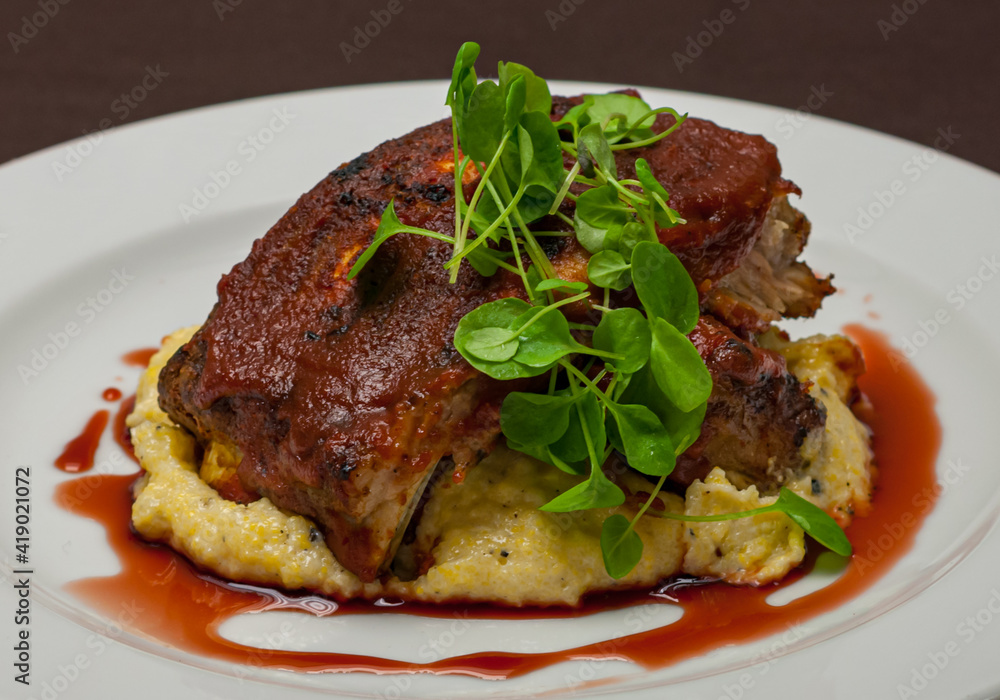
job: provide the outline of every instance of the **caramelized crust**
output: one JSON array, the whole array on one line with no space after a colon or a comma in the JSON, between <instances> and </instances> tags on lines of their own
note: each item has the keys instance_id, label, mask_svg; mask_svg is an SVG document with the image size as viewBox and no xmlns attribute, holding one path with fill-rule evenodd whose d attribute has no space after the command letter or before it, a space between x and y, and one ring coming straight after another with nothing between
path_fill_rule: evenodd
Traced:
<instances>
[{"instance_id":1,"label":"caramelized crust","mask_svg":"<svg viewBox=\"0 0 1000 700\"><path fill-rule=\"evenodd\" d=\"M705 478L713 467L722 467L740 489L754 482L764 491L782 482L788 473L802 467L801 447L811 432L822 430L826 415L809 394L806 387L788 371L785 359L779 354L738 337L727 327L713 317L703 316L689 337L705 361L713 380L713 389L699 439L679 458L671 479L683 485Z\"/></svg>"}]
</instances>

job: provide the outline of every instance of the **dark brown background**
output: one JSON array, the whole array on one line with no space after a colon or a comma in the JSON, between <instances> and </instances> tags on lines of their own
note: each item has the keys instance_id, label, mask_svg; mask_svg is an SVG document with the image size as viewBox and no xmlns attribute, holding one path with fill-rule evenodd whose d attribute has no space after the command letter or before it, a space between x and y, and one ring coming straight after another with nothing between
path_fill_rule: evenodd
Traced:
<instances>
[{"instance_id":1,"label":"dark brown background","mask_svg":"<svg viewBox=\"0 0 1000 700\"><path fill-rule=\"evenodd\" d=\"M818 112L930 145L941 127L961 135L951 153L1000 172L1000 140L997 136L1000 6L996 0L844 0L824 3L759 0L616 2L601 0L541 0L537 2L434 2L430 0L399 0L401 11L348 64L341 43L352 41L356 28L372 20L371 11L385 11L391 0L353 2L234 0L61 0L0 0L0 162L76 137L108 120L114 125L198 106L258 95L345 84L447 77L456 49L462 40L474 39L485 47L479 66L492 66L498 57L527 64L544 77L659 86L735 97L791 108L801 106L816 87L832 93ZM673 57L728 8L735 19L681 72ZM169 75L122 119L125 108L115 100L138 84L149 65ZM892 22L894 14L898 29L884 37L878 21ZM36 14L37 33L22 26ZM53 17L38 15L46 5Z\"/></svg>"}]
</instances>

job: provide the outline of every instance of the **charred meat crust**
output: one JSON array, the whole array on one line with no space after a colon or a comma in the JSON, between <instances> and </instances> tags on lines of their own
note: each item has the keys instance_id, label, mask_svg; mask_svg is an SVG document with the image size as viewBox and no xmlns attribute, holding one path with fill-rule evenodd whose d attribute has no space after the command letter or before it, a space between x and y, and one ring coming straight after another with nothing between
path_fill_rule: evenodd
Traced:
<instances>
[{"instance_id":1,"label":"charred meat crust","mask_svg":"<svg viewBox=\"0 0 1000 700\"><path fill-rule=\"evenodd\" d=\"M460 317L485 302L521 293L519 280L505 272L483 279L464 264L456 285L449 284L443 265L451 255L450 245L420 236L396 236L387 242L356 279L347 280L347 272L372 239L384 208L392 198L403 223L449 233L454 224L451 124L445 119L383 144L335 170L295 204L218 285L218 301L201 330L167 364L160 376L161 407L202 440L219 438L235 444L244 456L237 473L245 489L269 497L277 506L314 518L339 562L368 582L386 566L419 494L440 458L450 455L461 469L492 449L499 434L498 408L509 391L532 389L532 382L497 382L473 371L450 343ZM742 264L756 244L774 199L796 189L781 177L774 147L761 138L727 130L706 121L691 119L657 145L617 155L620 175L632 177L635 157L645 156L687 224L659 232L705 292ZM748 440L732 433L748 426L735 418L743 401L743 414L802 413L796 381L770 365L765 387L739 373L718 370L737 355L721 355L713 375L719 387L709 408L705 436L693 447L703 459L751 454L792 449L798 434L782 440L761 429ZM585 273L586 255L573 238L560 239L549 250L556 268ZM770 402L792 401L793 408L768 408ZM669 126L669 117L659 116L658 128ZM712 338L726 328L714 321ZM557 98L556 113L568 103Z\"/></svg>"},{"instance_id":2,"label":"charred meat crust","mask_svg":"<svg viewBox=\"0 0 1000 700\"><path fill-rule=\"evenodd\" d=\"M713 380L713 389L699 439L679 459L670 479L685 485L704 477L716 466L722 467L741 488L753 482L765 490L782 482L788 473L803 466L800 448L811 432L824 428L825 412L808 393L807 388L788 371L783 356L740 338L722 323L710 316L702 316L690 338L706 363Z\"/></svg>"}]
</instances>

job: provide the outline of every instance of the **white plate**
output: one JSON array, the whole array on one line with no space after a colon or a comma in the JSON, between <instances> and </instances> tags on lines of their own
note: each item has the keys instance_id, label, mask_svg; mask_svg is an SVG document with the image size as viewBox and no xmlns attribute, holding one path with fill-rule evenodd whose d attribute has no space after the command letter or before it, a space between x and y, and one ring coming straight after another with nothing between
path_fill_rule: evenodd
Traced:
<instances>
[{"instance_id":1,"label":"white plate","mask_svg":"<svg viewBox=\"0 0 1000 700\"><path fill-rule=\"evenodd\" d=\"M647 89L645 99L769 138L778 145L785 172L806 192L800 206L815 223L807 258L816 270L834 270L843 293L829 299L818 320L794 326L791 332L834 331L855 320L887 331L898 347L906 338L921 346L912 360L937 395L944 436L937 472L944 477L950 461L962 467L921 530L913 550L876 586L833 613L800 623L801 638L768 664L750 664L778 638L722 649L708 656L650 673L622 662L564 665L505 682L438 676L304 675L254 670L203 660L118 629L60 589L64 582L118 570L99 525L70 515L51 504L53 488L67 477L52 467L54 456L102 401L99 392L114 379L129 394L138 372L124 370L118 358L126 350L155 344L166 331L203 320L214 299L214 284L295 199L336 166L384 140L445 115L443 82L346 88L262 98L159 118L107 132L97 144L85 140L54 147L0 167L0 459L4 473L0 499L0 550L8 577L13 556L14 466L31 465L33 498L32 687L12 682L15 589L5 584L0 592L0 660L2 697L120 698L140 688L144 698L281 697L381 696L464 697L620 693L628 689L643 697L660 697L669 683L671 696L690 698L856 697L987 698L999 690L1000 534L993 526L1000 510L999 429L1000 274L982 264L999 253L1000 177L911 143L815 117L799 123L779 109L698 95ZM336 634L303 624L296 642L405 656L442 631L423 620L373 626L371 620L342 622ZM622 619L611 614L568 631L557 623L475 630L457 639L448 654L465 653L482 645L518 649L560 648L589 634L604 638L621 634ZM17 368L30 365L35 351L52 356L38 374L25 380ZM81 329L64 348L45 348L72 321ZM553 83L555 93L604 91L612 86ZM102 293L116 272L132 279L116 294ZM573 678L612 677L611 683L581 689ZM105 439L99 464L117 448ZM975 292L959 306L959 284ZM88 296L96 299L100 313L87 314Z\"/></svg>"}]
</instances>

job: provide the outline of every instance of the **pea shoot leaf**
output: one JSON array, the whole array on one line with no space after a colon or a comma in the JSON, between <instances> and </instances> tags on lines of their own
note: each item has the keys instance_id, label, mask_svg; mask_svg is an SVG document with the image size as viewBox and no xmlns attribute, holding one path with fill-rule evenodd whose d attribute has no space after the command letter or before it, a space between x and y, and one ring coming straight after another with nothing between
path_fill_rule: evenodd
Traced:
<instances>
[{"instance_id":1,"label":"pea shoot leaf","mask_svg":"<svg viewBox=\"0 0 1000 700\"><path fill-rule=\"evenodd\" d=\"M470 342L476 351L482 351L481 336L475 332L485 329L498 329L512 334L520 328L518 320L524 313L532 308L528 303L516 298L504 298L480 306L467 314L459 321L454 338L455 347L473 367L496 379L502 380L534 376L543 373L544 369L526 366L512 359L504 361L492 361L481 358L469 347ZM518 338L518 350L521 344Z\"/></svg>"},{"instance_id":2,"label":"pea shoot leaf","mask_svg":"<svg viewBox=\"0 0 1000 700\"><path fill-rule=\"evenodd\" d=\"M474 330L470 332L465 343L465 350L477 358L494 362L502 362L511 358L518 351L519 343L514 332L504 328L489 327Z\"/></svg>"},{"instance_id":3,"label":"pea shoot leaf","mask_svg":"<svg viewBox=\"0 0 1000 700\"><path fill-rule=\"evenodd\" d=\"M504 257L511 255L500 251L483 246L480 246L470 251L466 256L466 258L477 272L484 277L489 277L495 274L499 268L498 263L503 261Z\"/></svg>"},{"instance_id":4,"label":"pea shoot leaf","mask_svg":"<svg viewBox=\"0 0 1000 700\"><path fill-rule=\"evenodd\" d=\"M490 162L495 155L503 135L505 100L502 90L492 81L487 80L480 83L475 89L464 111L463 117L459 125L459 138L463 152L478 162Z\"/></svg>"},{"instance_id":5,"label":"pea shoot leaf","mask_svg":"<svg viewBox=\"0 0 1000 700\"><path fill-rule=\"evenodd\" d=\"M535 306L545 306L548 302L545 294L537 289L538 285L544 281L541 274L538 270L537 266L532 265L527 268L525 276L526 288L530 297L531 304Z\"/></svg>"},{"instance_id":6,"label":"pea shoot leaf","mask_svg":"<svg viewBox=\"0 0 1000 700\"><path fill-rule=\"evenodd\" d=\"M652 325L652 341L650 357L650 367L657 384L671 402L679 409L684 412L692 411L707 400L712 390L712 378L697 350L688 338L673 326L661 318L656 318Z\"/></svg>"},{"instance_id":7,"label":"pea shoot leaf","mask_svg":"<svg viewBox=\"0 0 1000 700\"><path fill-rule=\"evenodd\" d=\"M699 316L698 294L693 282L679 259L662 244L643 240L634 246L632 276L637 295L650 316L665 320L685 335L693 330Z\"/></svg>"},{"instance_id":8,"label":"pea shoot leaf","mask_svg":"<svg viewBox=\"0 0 1000 700\"><path fill-rule=\"evenodd\" d=\"M476 77L474 66L476 60L480 52L480 46L474 42L465 42L461 46L457 54L453 68L451 82L445 104L460 112L464 106L464 102L467 96L471 95L476 86Z\"/></svg>"},{"instance_id":9,"label":"pea shoot leaf","mask_svg":"<svg viewBox=\"0 0 1000 700\"><path fill-rule=\"evenodd\" d=\"M621 514L614 514L604 520L600 539L603 558L606 570L611 577L617 580L623 578L634 569L641 559L643 551L643 544L640 537L631 527L629 520Z\"/></svg>"},{"instance_id":10,"label":"pea shoot leaf","mask_svg":"<svg viewBox=\"0 0 1000 700\"><path fill-rule=\"evenodd\" d=\"M784 512L815 540L832 551L842 556L849 556L852 552L852 547L844 532L838 525L834 519L819 507L785 487L781 487L777 501L770 508Z\"/></svg>"},{"instance_id":11,"label":"pea shoot leaf","mask_svg":"<svg viewBox=\"0 0 1000 700\"><path fill-rule=\"evenodd\" d=\"M495 219L488 219L484 214L480 207L470 210L467 206L463 206L463 211L462 216L469 219L473 230L478 231L485 231ZM501 230L497 229L491 236L492 240L497 241L502 234Z\"/></svg>"},{"instance_id":12,"label":"pea shoot leaf","mask_svg":"<svg viewBox=\"0 0 1000 700\"><path fill-rule=\"evenodd\" d=\"M815 540L840 556L851 556L852 546L846 535L831 516L814 504L783 486L775 502L763 507L745 511L708 515L688 515L676 513L659 513L661 517L689 522L716 522L739 519L774 512L782 512L790 518Z\"/></svg>"},{"instance_id":13,"label":"pea shoot leaf","mask_svg":"<svg viewBox=\"0 0 1000 700\"><path fill-rule=\"evenodd\" d=\"M554 193L558 191L563 181L565 174L563 163L561 142L557 130L547 114L532 111L524 113L520 119L517 144L520 163L520 175L518 179L520 186L538 185Z\"/></svg>"},{"instance_id":14,"label":"pea shoot leaf","mask_svg":"<svg viewBox=\"0 0 1000 700\"><path fill-rule=\"evenodd\" d=\"M654 412L662 424L667 427L677 455L681 454L696 441L699 436L707 406L705 402L686 413L674 406L659 387L652 373L651 367L647 364L635 374L619 398L622 403L644 405Z\"/></svg>"},{"instance_id":15,"label":"pea shoot leaf","mask_svg":"<svg viewBox=\"0 0 1000 700\"><path fill-rule=\"evenodd\" d=\"M635 163L637 177L643 187L644 192L649 198L653 207L655 222L662 227L672 227L681 221L679 214L668 206L669 194L655 178L646 160L642 158L638 158Z\"/></svg>"},{"instance_id":16,"label":"pea shoot leaf","mask_svg":"<svg viewBox=\"0 0 1000 700\"><path fill-rule=\"evenodd\" d=\"M514 325L519 317L530 309L529 305L521 299L513 297L507 297L480 306L467 314L459 323L459 328L471 330L476 328L495 327L515 329Z\"/></svg>"},{"instance_id":17,"label":"pea shoot leaf","mask_svg":"<svg viewBox=\"0 0 1000 700\"><path fill-rule=\"evenodd\" d=\"M672 439L675 445L675 452L678 456L688 449L698 439L707 409L707 400L690 411L684 412L670 404L665 413L668 417L664 424L670 426Z\"/></svg>"},{"instance_id":18,"label":"pea shoot leaf","mask_svg":"<svg viewBox=\"0 0 1000 700\"><path fill-rule=\"evenodd\" d=\"M522 446L540 447L552 444L564 435L569 426L571 409L576 399L572 396L557 396L518 392L513 392L504 399L500 414L501 428L508 439Z\"/></svg>"},{"instance_id":19,"label":"pea shoot leaf","mask_svg":"<svg viewBox=\"0 0 1000 700\"><path fill-rule=\"evenodd\" d=\"M555 466L564 472L576 475L583 475L587 473L587 462L585 458L574 462L567 462L561 459L556 453L552 446L545 447L547 455L547 462ZM574 424L571 421L570 425Z\"/></svg>"},{"instance_id":20,"label":"pea shoot leaf","mask_svg":"<svg viewBox=\"0 0 1000 700\"><path fill-rule=\"evenodd\" d=\"M555 124L560 129L571 128L573 135L573 140L575 143L578 137L579 130L590 122L590 118L587 113L594 102L594 97L591 95L585 95L581 103L570 108Z\"/></svg>"},{"instance_id":21,"label":"pea shoot leaf","mask_svg":"<svg viewBox=\"0 0 1000 700\"><path fill-rule=\"evenodd\" d=\"M556 466L550 458L548 449L545 445L540 446L530 445L519 443L507 436L507 445L509 449L519 452L532 457L542 462Z\"/></svg>"},{"instance_id":22,"label":"pea shoot leaf","mask_svg":"<svg viewBox=\"0 0 1000 700\"><path fill-rule=\"evenodd\" d=\"M644 158L638 158L635 163L636 174L645 191L658 194L665 201L669 200L669 194L654 176L648 163Z\"/></svg>"},{"instance_id":23,"label":"pea shoot leaf","mask_svg":"<svg viewBox=\"0 0 1000 700\"><path fill-rule=\"evenodd\" d=\"M474 42L464 42L458 51L452 72L452 77L445 103L451 107L453 126L456 134L462 130L466 109L470 99L477 85L477 78L474 65L480 51L479 45Z\"/></svg>"},{"instance_id":24,"label":"pea shoot leaf","mask_svg":"<svg viewBox=\"0 0 1000 700\"><path fill-rule=\"evenodd\" d=\"M651 476L664 476L672 472L676 462L675 448L668 431L653 412L645 406L634 404L619 404L610 402L606 405L616 425L618 438L621 444L615 446L622 450L630 466L638 471Z\"/></svg>"},{"instance_id":25,"label":"pea shoot leaf","mask_svg":"<svg viewBox=\"0 0 1000 700\"><path fill-rule=\"evenodd\" d=\"M380 246L394 234L405 229L404 225L400 222L395 212L393 198L384 211L372 242L357 260L349 272L348 279L353 279L376 253Z\"/></svg>"},{"instance_id":26,"label":"pea shoot leaf","mask_svg":"<svg viewBox=\"0 0 1000 700\"><path fill-rule=\"evenodd\" d=\"M587 445L588 437L591 444L602 446L607 442L603 412L596 396L589 392L578 396L571 414L569 426L565 434L557 441L549 446L552 454L568 463L576 463L587 459L589 455Z\"/></svg>"},{"instance_id":27,"label":"pea shoot leaf","mask_svg":"<svg viewBox=\"0 0 1000 700\"><path fill-rule=\"evenodd\" d=\"M562 357L588 349L572 337L566 317L555 308L546 306L533 306L517 298L505 298L481 306L466 314L459 322L455 335L455 346L467 361L477 369L497 379L537 376L551 367Z\"/></svg>"},{"instance_id":28,"label":"pea shoot leaf","mask_svg":"<svg viewBox=\"0 0 1000 700\"><path fill-rule=\"evenodd\" d=\"M659 241L655 233L645 226L637 222L629 222L623 227L620 235L615 243L615 247L621 254L626 261L632 262L633 254L635 248L637 244L644 241L654 243L658 243Z\"/></svg>"},{"instance_id":29,"label":"pea shoot leaf","mask_svg":"<svg viewBox=\"0 0 1000 700\"><path fill-rule=\"evenodd\" d=\"M518 202L517 209L526 223L533 222L547 214L555 198L555 194L551 189L538 185L528 185Z\"/></svg>"},{"instance_id":30,"label":"pea shoot leaf","mask_svg":"<svg viewBox=\"0 0 1000 700\"><path fill-rule=\"evenodd\" d=\"M498 76L503 87L518 77L523 78L525 87L526 99L523 108L528 111L536 111L548 116L551 111L552 103L551 95L546 81L535 75L533 71L525 66L517 63L500 61L498 67Z\"/></svg>"},{"instance_id":31,"label":"pea shoot leaf","mask_svg":"<svg viewBox=\"0 0 1000 700\"><path fill-rule=\"evenodd\" d=\"M556 441L548 446L550 455L568 464L586 465L588 457L586 445L583 436L583 429L573 413L567 431ZM586 466L576 473L586 473Z\"/></svg>"},{"instance_id":32,"label":"pea shoot leaf","mask_svg":"<svg viewBox=\"0 0 1000 700\"><path fill-rule=\"evenodd\" d=\"M533 319L532 323L518 335L519 346L513 358L518 362L532 368L549 368L562 357L587 349L572 338L566 317L558 311L547 312L548 307L533 307L518 319L517 328L520 328Z\"/></svg>"},{"instance_id":33,"label":"pea shoot leaf","mask_svg":"<svg viewBox=\"0 0 1000 700\"><path fill-rule=\"evenodd\" d=\"M579 218L596 228L607 229L615 225L622 226L628 222L627 214L620 201L617 190L612 185L605 185L586 190L579 197L576 204L576 213Z\"/></svg>"},{"instance_id":34,"label":"pea shoot leaf","mask_svg":"<svg viewBox=\"0 0 1000 700\"><path fill-rule=\"evenodd\" d=\"M595 177L594 166L599 166L603 173L617 179L617 169L614 157L603 131L599 124L589 124L580 131L577 143L578 147L578 154L577 158L581 165L581 172L588 177Z\"/></svg>"},{"instance_id":35,"label":"pea shoot leaf","mask_svg":"<svg viewBox=\"0 0 1000 700\"><path fill-rule=\"evenodd\" d=\"M520 363L513 359L502 362L491 362L468 356L462 353L466 360L474 367L485 374L495 379L502 380L510 380L537 376L546 372L549 367L533 367Z\"/></svg>"},{"instance_id":36,"label":"pea shoot leaf","mask_svg":"<svg viewBox=\"0 0 1000 700\"><path fill-rule=\"evenodd\" d=\"M500 194L500 180L508 178L502 165L494 170L489 179L495 188L483 195L474 211L475 218L472 220L473 228L478 232L484 231L500 219L500 225L495 229L492 237L495 242L507 233L501 219L501 214L510 202ZM514 139L510 139L501 153L501 164L516 160L516 156L512 155ZM518 183L514 182L512 186L516 189ZM499 201L495 200L494 196L499 197ZM508 187L512 183L508 182Z\"/></svg>"},{"instance_id":37,"label":"pea shoot leaf","mask_svg":"<svg viewBox=\"0 0 1000 700\"><path fill-rule=\"evenodd\" d=\"M530 456L542 462L553 466L567 473L579 476L587 473L587 465L585 461L580 460L573 462L567 462L555 455L549 446L531 446L518 443L508 438L508 447L513 450L517 451Z\"/></svg>"},{"instance_id":38,"label":"pea shoot leaf","mask_svg":"<svg viewBox=\"0 0 1000 700\"><path fill-rule=\"evenodd\" d=\"M557 278L550 278L541 281L534 285L534 289L539 292L553 290L577 293L588 290L588 285L584 282L572 282Z\"/></svg>"},{"instance_id":39,"label":"pea shoot leaf","mask_svg":"<svg viewBox=\"0 0 1000 700\"><path fill-rule=\"evenodd\" d=\"M609 480L599 468L593 470L589 478L556 497L541 507L540 510L551 512L567 512L597 508L611 508L622 504L626 498L620 488Z\"/></svg>"},{"instance_id":40,"label":"pea shoot leaf","mask_svg":"<svg viewBox=\"0 0 1000 700\"><path fill-rule=\"evenodd\" d=\"M515 128L525 107L526 97L525 79L521 76L516 76L514 80L506 83L501 81L501 89L505 96L505 108L503 126L503 131L506 132Z\"/></svg>"},{"instance_id":41,"label":"pea shoot leaf","mask_svg":"<svg viewBox=\"0 0 1000 700\"><path fill-rule=\"evenodd\" d=\"M631 267L618 252L611 250L602 250L592 256L588 262L587 270L589 279L597 286L603 288L610 288L619 291L626 289L632 283L631 272Z\"/></svg>"},{"instance_id":42,"label":"pea shoot leaf","mask_svg":"<svg viewBox=\"0 0 1000 700\"><path fill-rule=\"evenodd\" d=\"M401 222L395 212L393 198L383 212L371 244L359 257L348 273L348 280L353 279L377 252L381 245L394 235L405 232L429 237L453 243L453 238L437 232L406 225Z\"/></svg>"},{"instance_id":43,"label":"pea shoot leaf","mask_svg":"<svg viewBox=\"0 0 1000 700\"><path fill-rule=\"evenodd\" d=\"M612 144L621 139L625 132L641 118L651 111L649 105L639 98L629 95L618 93L609 93L598 95L592 95L594 102L586 111L591 123L602 125L607 124L605 131L608 135L608 139ZM636 140L654 135L651 128L655 120L655 115L650 115L636 128L631 131L630 138Z\"/></svg>"},{"instance_id":44,"label":"pea shoot leaf","mask_svg":"<svg viewBox=\"0 0 1000 700\"><path fill-rule=\"evenodd\" d=\"M651 333L648 321L637 309L627 307L612 310L605 313L593 334L592 342L595 349L622 356L622 359L606 359L606 365L618 374L633 374L646 365L650 354Z\"/></svg>"},{"instance_id":45,"label":"pea shoot leaf","mask_svg":"<svg viewBox=\"0 0 1000 700\"><path fill-rule=\"evenodd\" d=\"M604 249L606 238L608 233L608 229L593 226L580 218L578 210L574 214L574 227L576 231L577 239L584 248L593 254L597 253Z\"/></svg>"},{"instance_id":46,"label":"pea shoot leaf","mask_svg":"<svg viewBox=\"0 0 1000 700\"><path fill-rule=\"evenodd\" d=\"M616 225L608 228L603 243L604 249L621 253L621 243L622 235L625 227L630 225L625 223L625 226L621 226ZM624 254L622 258L626 258ZM625 262L629 262L627 258Z\"/></svg>"},{"instance_id":47,"label":"pea shoot leaf","mask_svg":"<svg viewBox=\"0 0 1000 700\"><path fill-rule=\"evenodd\" d=\"M585 420L581 421L579 413L575 408L570 415L570 420L568 428L561 438L549 446L552 455L569 464L585 462L589 458L584 430L585 422L591 435L592 439L597 439L601 435L605 435L603 421L599 404L596 398L590 399L587 394L583 396L578 400L586 404L583 408ZM598 430L598 422L601 422Z\"/></svg>"}]
</instances>

